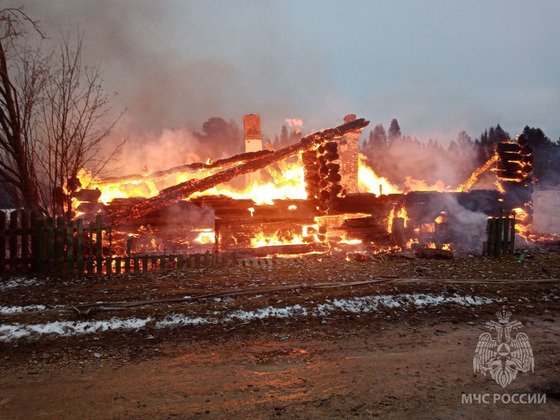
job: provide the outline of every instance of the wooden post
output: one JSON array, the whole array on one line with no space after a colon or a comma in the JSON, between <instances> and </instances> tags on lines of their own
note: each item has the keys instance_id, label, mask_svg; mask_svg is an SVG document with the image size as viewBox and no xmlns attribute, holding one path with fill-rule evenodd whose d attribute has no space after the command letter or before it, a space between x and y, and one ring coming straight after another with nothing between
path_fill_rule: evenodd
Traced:
<instances>
[{"instance_id":1,"label":"wooden post","mask_svg":"<svg viewBox=\"0 0 560 420\"><path fill-rule=\"evenodd\" d=\"M142 272L145 273L148 271L148 258L147 256L143 256L142 259Z\"/></svg>"},{"instance_id":2,"label":"wooden post","mask_svg":"<svg viewBox=\"0 0 560 420\"><path fill-rule=\"evenodd\" d=\"M111 275L113 272L112 268L113 258L109 256L105 258L106 273L107 275Z\"/></svg>"},{"instance_id":3,"label":"wooden post","mask_svg":"<svg viewBox=\"0 0 560 420\"><path fill-rule=\"evenodd\" d=\"M206 251L203 256L204 267L207 268L211 267L210 266L211 261L210 259L210 255L209 251Z\"/></svg>"},{"instance_id":4,"label":"wooden post","mask_svg":"<svg viewBox=\"0 0 560 420\"><path fill-rule=\"evenodd\" d=\"M34 270L40 273L44 271L45 267L45 253L46 249L45 228L45 220L36 220L34 224L35 235L33 240L35 244L33 254L34 266Z\"/></svg>"},{"instance_id":5,"label":"wooden post","mask_svg":"<svg viewBox=\"0 0 560 420\"><path fill-rule=\"evenodd\" d=\"M6 216L4 212L0 210L0 272L4 272L6 269L6 241L5 237L6 231Z\"/></svg>"},{"instance_id":6,"label":"wooden post","mask_svg":"<svg viewBox=\"0 0 560 420\"><path fill-rule=\"evenodd\" d=\"M47 267L49 271L54 269L54 219L48 216L46 226L46 235L47 257Z\"/></svg>"},{"instance_id":7,"label":"wooden post","mask_svg":"<svg viewBox=\"0 0 560 420\"><path fill-rule=\"evenodd\" d=\"M97 270L97 274L102 274L103 253L102 242L102 220L101 215L97 215L95 222L96 244L96 250Z\"/></svg>"},{"instance_id":8,"label":"wooden post","mask_svg":"<svg viewBox=\"0 0 560 420\"><path fill-rule=\"evenodd\" d=\"M215 218L214 233L215 239L213 252L219 252L220 248L220 242L221 218L217 217Z\"/></svg>"},{"instance_id":9,"label":"wooden post","mask_svg":"<svg viewBox=\"0 0 560 420\"><path fill-rule=\"evenodd\" d=\"M138 256L135 256L134 258L133 265L134 269L134 273L139 273L140 271L140 261Z\"/></svg>"},{"instance_id":10,"label":"wooden post","mask_svg":"<svg viewBox=\"0 0 560 420\"><path fill-rule=\"evenodd\" d=\"M66 234L64 226L64 221L63 217L59 216L56 220L55 241L55 270L62 272L64 268L65 259L64 252L64 243Z\"/></svg>"},{"instance_id":11,"label":"wooden post","mask_svg":"<svg viewBox=\"0 0 560 420\"><path fill-rule=\"evenodd\" d=\"M502 235L503 231L502 224L502 218L501 216L494 219L495 226L494 227L494 256L497 257L501 255L502 251Z\"/></svg>"},{"instance_id":12,"label":"wooden post","mask_svg":"<svg viewBox=\"0 0 560 420\"><path fill-rule=\"evenodd\" d=\"M18 244L17 238L18 218L18 211L16 210L10 213L10 234L9 238L10 258L10 267L12 270L16 268L16 264L18 251L17 243Z\"/></svg>"},{"instance_id":13,"label":"wooden post","mask_svg":"<svg viewBox=\"0 0 560 420\"><path fill-rule=\"evenodd\" d=\"M30 242L29 216L27 212L23 211L21 214L21 252L22 266L27 270L30 266L31 259L30 258L30 250L29 246Z\"/></svg>"},{"instance_id":14,"label":"wooden post","mask_svg":"<svg viewBox=\"0 0 560 420\"><path fill-rule=\"evenodd\" d=\"M177 257L177 270L182 270L183 268L184 258L182 254L179 254Z\"/></svg>"},{"instance_id":15,"label":"wooden post","mask_svg":"<svg viewBox=\"0 0 560 420\"><path fill-rule=\"evenodd\" d=\"M84 235L83 228L83 220L78 218L77 222L77 226L76 259L76 266L78 274L83 274L84 268L84 254L83 239Z\"/></svg>"},{"instance_id":16,"label":"wooden post","mask_svg":"<svg viewBox=\"0 0 560 420\"><path fill-rule=\"evenodd\" d=\"M492 245L492 238L493 232L492 234L493 225L493 221L492 223L493 218L489 217L487 220L486 235L487 233L487 244L486 248L487 256L491 256L493 254Z\"/></svg>"},{"instance_id":17,"label":"wooden post","mask_svg":"<svg viewBox=\"0 0 560 420\"><path fill-rule=\"evenodd\" d=\"M73 235L74 231L74 223L75 222L71 221L67 223L66 230L66 268L69 273L73 273L75 268L74 247L74 239Z\"/></svg>"},{"instance_id":18,"label":"wooden post","mask_svg":"<svg viewBox=\"0 0 560 420\"><path fill-rule=\"evenodd\" d=\"M515 230L516 220L515 213L513 213L512 216L511 220L508 222L511 223L510 230L510 241L509 245L510 249L510 253L514 254L515 248Z\"/></svg>"},{"instance_id":19,"label":"wooden post","mask_svg":"<svg viewBox=\"0 0 560 420\"><path fill-rule=\"evenodd\" d=\"M115 260L115 272L117 275L121 274L121 261L122 261L121 257L116 257Z\"/></svg>"},{"instance_id":20,"label":"wooden post","mask_svg":"<svg viewBox=\"0 0 560 420\"><path fill-rule=\"evenodd\" d=\"M94 273L94 258L91 256L89 256L86 261L86 269L87 271L90 275Z\"/></svg>"},{"instance_id":21,"label":"wooden post","mask_svg":"<svg viewBox=\"0 0 560 420\"><path fill-rule=\"evenodd\" d=\"M130 255L127 255L125 258L124 270L126 274L130 273L131 259Z\"/></svg>"},{"instance_id":22,"label":"wooden post","mask_svg":"<svg viewBox=\"0 0 560 420\"><path fill-rule=\"evenodd\" d=\"M510 254L510 249L509 242L510 238L509 231L511 225L510 218L510 214L511 213L507 212L504 217L503 228L503 233L502 248L504 253L506 254Z\"/></svg>"}]
</instances>

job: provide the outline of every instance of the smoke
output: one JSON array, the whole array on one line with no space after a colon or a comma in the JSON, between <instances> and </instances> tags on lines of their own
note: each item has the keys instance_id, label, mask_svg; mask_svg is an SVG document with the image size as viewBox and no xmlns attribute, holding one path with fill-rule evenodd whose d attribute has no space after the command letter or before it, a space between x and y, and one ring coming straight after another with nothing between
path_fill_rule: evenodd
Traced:
<instances>
[{"instance_id":1,"label":"smoke","mask_svg":"<svg viewBox=\"0 0 560 420\"><path fill-rule=\"evenodd\" d=\"M390 181L401 186L406 190L443 190L447 187L455 187L465 181L479 165L479 156L472 140L464 133L453 140L440 137L430 137L427 141L408 136L401 136L387 139L385 132L380 126L376 126L363 146L364 152L367 156L379 175L387 177Z\"/></svg>"},{"instance_id":2,"label":"smoke","mask_svg":"<svg viewBox=\"0 0 560 420\"><path fill-rule=\"evenodd\" d=\"M49 39L45 43L56 47L61 31L84 32L84 63L100 66L106 91L118 94L113 103L115 117L125 108L128 121L133 123L135 131L125 133L128 123L112 136L115 145L123 134L134 142L133 136L159 138L165 130L196 131L202 122L215 115L241 122L242 114L259 113L262 117L264 132L277 130L287 113L320 108L320 104L328 103L324 86L330 85L320 53L298 39L298 49L287 50L285 29L290 23L290 13L282 4L250 2L243 5L238 2L194 2L174 1L158 2L143 0L131 2L106 0L86 1L53 0L46 2L23 1L24 9L31 17L40 20L43 31ZM6 0L8 6L22 6L14 0ZM302 71L298 62L314 72Z\"/></svg>"},{"instance_id":3,"label":"smoke","mask_svg":"<svg viewBox=\"0 0 560 420\"><path fill-rule=\"evenodd\" d=\"M443 194L438 196L434 201L430 202L424 210L424 214L429 216L431 220L441 212L445 212L446 223L449 227L447 232L448 236L446 242L453 243L454 250L459 252L466 251L482 251L482 244L484 240L488 214L492 212L496 198L490 194L483 194L475 192L467 196L460 197L449 194Z\"/></svg>"},{"instance_id":4,"label":"smoke","mask_svg":"<svg viewBox=\"0 0 560 420\"><path fill-rule=\"evenodd\" d=\"M175 129L165 128L158 133L148 132L126 117L116 128L113 137L127 139L122 152L116 156L116 160L109 163L106 173L117 172L121 174L130 173L143 173L166 169L186 163L204 162L208 159L219 159L239 152L242 146L242 140L240 130L235 122L228 122L220 118L211 118L203 124L201 132L194 131L184 128ZM110 143L106 145L105 155L109 154L112 144Z\"/></svg>"}]
</instances>

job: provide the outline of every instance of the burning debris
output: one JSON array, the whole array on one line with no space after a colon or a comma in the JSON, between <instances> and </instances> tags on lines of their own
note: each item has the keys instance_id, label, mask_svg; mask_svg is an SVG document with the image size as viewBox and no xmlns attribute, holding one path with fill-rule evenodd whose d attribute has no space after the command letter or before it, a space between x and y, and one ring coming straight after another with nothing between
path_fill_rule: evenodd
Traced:
<instances>
[{"instance_id":1,"label":"burning debris","mask_svg":"<svg viewBox=\"0 0 560 420\"><path fill-rule=\"evenodd\" d=\"M377 175L359 152L359 135L368 122L352 114L345 116L343 125L305 136L298 142L276 150L264 150L259 115L244 116L245 152L225 159L180 165L163 171L102 179L89 179L84 171L80 175L81 184L88 187L77 192L72 200L76 214L105 212L115 228L115 244L133 238L134 250L165 252L184 249L235 250L257 256L282 255L324 252L382 252L411 251L420 257L449 257L453 253L480 251L485 237L486 218L504 210L516 213L516 228L519 235L527 239L530 224L531 194L531 151L522 138L498 144L495 153L457 187L445 187L442 182L431 185L408 178L405 187L400 187ZM496 172L498 190L472 190L481 176L491 170ZM245 187L229 183L235 178L245 180ZM204 221L193 215L199 211L205 212Z\"/></svg>"}]
</instances>

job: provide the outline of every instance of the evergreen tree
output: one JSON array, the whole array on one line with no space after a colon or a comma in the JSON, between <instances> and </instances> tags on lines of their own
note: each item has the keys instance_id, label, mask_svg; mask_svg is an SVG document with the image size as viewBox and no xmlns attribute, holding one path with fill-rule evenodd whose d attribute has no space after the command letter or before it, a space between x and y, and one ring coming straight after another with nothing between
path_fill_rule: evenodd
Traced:
<instances>
[{"instance_id":1,"label":"evergreen tree","mask_svg":"<svg viewBox=\"0 0 560 420\"><path fill-rule=\"evenodd\" d=\"M400 138L402 134L401 135L401 130L398 122L397 119L393 119L390 124L390 126L388 132L388 141L390 142L392 141Z\"/></svg>"},{"instance_id":2,"label":"evergreen tree","mask_svg":"<svg viewBox=\"0 0 560 420\"><path fill-rule=\"evenodd\" d=\"M471 148L475 145L472 139L464 129L463 131L459 132L457 136L455 141L459 149L464 148Z\"/></svg>"}]
</instances>

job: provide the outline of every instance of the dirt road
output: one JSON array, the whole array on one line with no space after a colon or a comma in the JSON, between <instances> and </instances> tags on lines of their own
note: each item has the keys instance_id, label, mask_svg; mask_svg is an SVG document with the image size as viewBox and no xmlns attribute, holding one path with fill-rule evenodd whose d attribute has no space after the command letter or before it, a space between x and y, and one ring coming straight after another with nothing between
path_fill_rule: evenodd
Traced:
<instances>
[{"instance_id":1,"label":"dirt road","mask_svg":"<svg viewBox=\"0 0 560 420\"><path fill-rule=\"evenodd\" d=\"M464 308L462 314L444 315L441 309L434 309L396 319L357 315L303 324L287 321L242 325L221 334L204 333L205 338L181 329L131 337L131 333L107 333L99 337L93 336L62 338L49 341L50 345L24 347L27 357L16 358L13 347L2 363L4 371L0 380L0 416L6 418L141 418L192 417L215 418L267 418L279 416L310 418L324 417L375 416L386 418L552 418L560 416L560 327L558 313L549 310L525 316L519 309L516 318L523 322L533 348L535 359L535 373L521 373L505 390L488 377L472 374L472 356L484 322L492 318L493 308L487 307L476 315ZM482 394L547 393L546 404L462 403L462 393Z\"/></svg>"}]
</instances>

